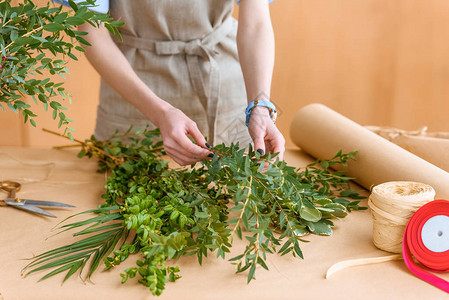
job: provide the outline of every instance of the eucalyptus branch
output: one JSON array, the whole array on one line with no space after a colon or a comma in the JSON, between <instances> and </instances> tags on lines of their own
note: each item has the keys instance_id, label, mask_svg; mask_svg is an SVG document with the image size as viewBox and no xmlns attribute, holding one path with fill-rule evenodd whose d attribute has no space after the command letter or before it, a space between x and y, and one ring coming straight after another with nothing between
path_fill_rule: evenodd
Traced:
<instances>
[{"instance_id":1,"label":"eucalyptus branch","mask_svg":"<svg viewBox=\"0 0 449 300\"><path fill-rule=\"evenodd\" d=\"M260 180L253 176L251 177L253 178L267 191L271 197L275 202L281 211L286 221L291 233L294 234L294 230L291 226L287 215L280 204L277 199L272 193Z\"/></svg>"},{"instance_id":2,"label":"eucalyptus branch","mask_svg":"<svg viewBox=\"0 0 449 300\"><path fill-rule=\"evenodd\" d=\"M13 111L22 115L25 123L29 121L32 126L36 126L35 119L38 115L33 112L33 104L23 102L23 96L31 96L35 105L43 105L46 112L50 108L54 120L58 119L58 128L64 127L64 132L70 139L74 130L68 125L73 121L63 112L67 110L56 97L58 95L64 100L71 102L71 95L65 90L63 82L54 82L52 75L59 75L63 78L68 71L66 65L69 59L78 60L74 51L84 52L86 50L79 45L91 45L82 37L88 33L79 31L75 27L87 22L95 26L105 25L111 33L120 36L117 28L124 23L115 21L107 15L89 11L88 8L95 4L95 0L86 0L77 4L72 0L68 0L72 10L64 11L61 5L57 6L49 5L54 2L49 0L47 4L39 6L30 0L18 1L6 0L0 2L0 57L0 108L4 109L4 105ZM42 75L38 79L37 75Z\"/></svg>"},{"instance_id":3,"label":"eucalyptus branch","mask_svg":"<svg viewBox=\"0 0 449 300\"><path fill-rule=\"evenodd\" d=\"M243 215L245 212L249 201L250 201L251 192L252 176L250 179L249 186L245 186L245 188L248 188L248 194L246 197L245 201L241 210L240 216L238 217L237 222L232 231L231 236L233 236L240 227L240 222L242 219ZM240 236L239 236L240 238L242 237Z\"/></svg>"},{"instance_id":4,"label":"eucalyptus branch","mask_svg":"<svg viewBox=\"0 0 449 300\"><path fill-rule=\"evenodd\" d=\"M55 135L56 135L63 138L71 140L70 139L70 138L66 136L65 135L48 129L44 128L42 128L42 131ZM80 140L73 138L73 141L77 143L81 146L87 146L87 143L84 142Z\"/></svg>"},{"instance_id":5,"label":"eucalyptus branch","mask_svg":"<svg viewBox=\"0 0 449 300\"><path fill-rule=\"evenodd\" d=\"M53 146L53 149L57 149L58 150L62 149L69 148L81 147L83 145L77 144L72 144L68 145L63 145L57 146Z\"/></svg>"},{"instance_id":6,"label":"eucalyptus branch","mask_svg":"<svg viewBox=\"0 0 449 300\"><path fill-rule=\"evenodd\" d=\"M39 31L43 30L43 26L39 26L41 27L38 27L31 31L27 33L22 35L21 37L28 37L33 34ZM16 43L13 41L11 42L7 45L4 47L5 51L13 45ZM11 21L10 19L8 22ZM8 54L7 51L6 54Z\"/></svg>"},{"instance_id":7,"label":"eucalyptus branch","mask_svg":"<svg viewBox=\"0 0 449 300\"><path fill-rule=\"evenodd\" d=\"M97 147L93 145L88 145L88 143L86 143L77 139L74 139L73 137L73 141L77 143L81 146L85 148L90 148L93 150L97 151L103 155L108 157L115 161L116 163L120 163L122 160L123 156L116 156L112 155ZM59 136L70 140L71 139L67 136L63 134L44 128L42 130L45 132Z\"/></svg>"}]
</instances>

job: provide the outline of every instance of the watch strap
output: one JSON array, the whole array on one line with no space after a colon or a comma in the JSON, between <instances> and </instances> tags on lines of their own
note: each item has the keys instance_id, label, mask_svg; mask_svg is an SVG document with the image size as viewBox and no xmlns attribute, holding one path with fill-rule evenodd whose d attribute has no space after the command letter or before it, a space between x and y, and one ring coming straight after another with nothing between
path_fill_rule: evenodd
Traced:
<instances>
[{"instance_id":1,"label":"watch strap","mask_svg":"<svg viewBox=\"0 0 449 300\"><path fill-rule=\"evenodd\" d=\"M255 100L248 104L248 105L245 111L246 117L246 126L248 126L250 117L253 109L255 108L253 107L260 106L266 107L269 109L270 113L270 118L275 122L277 114L276 108L272 102L265 100Z\"/></svg>"}]
</instances>

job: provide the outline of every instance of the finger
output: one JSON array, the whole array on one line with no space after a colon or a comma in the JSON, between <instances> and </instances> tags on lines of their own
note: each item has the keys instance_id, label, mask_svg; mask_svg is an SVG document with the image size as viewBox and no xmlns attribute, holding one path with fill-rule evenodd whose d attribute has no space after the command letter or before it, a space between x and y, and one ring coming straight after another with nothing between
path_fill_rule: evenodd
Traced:
<instances>
[{"instance_id":1,"label":"finger","mask_svg":"<svg viewBox=\"0 0 449 300\"><path fill-rule=\"evenodd\" d=\"M208 157L213 157L213 153L194 144L192 142L183 132L179 134L173 134L177 137L174 139L170 139L167 141L165 146L167 154L174 158L177 163L181 165L188 165L205 159ZM193 152L199 150L200 154Z\"/></svg>"},{"instance_id":2,"label":"finger","mask_svg":"<svg viewBox=\"0 0 449 300\"><path fill-rule=\"evenodd\" d=\"M185 153L178 144L177 140L176 140L172 138L168 138L164 140L164 145L166 153L177 163L182 166L185 165L189 164L190 158L185 155Z\"/></svg>"},{"instance_id":3,"label":"finger","mask_svg":"<svg viewBox=\"0 0 449 300\"><path fill-rule=\"evenodd\" d=\"M285 142L283 138L277 138L269 141L270 143L271 148L270 151L272 153L278 153L279 160L283 160L285 149Z\"/></svg>"},{"instance_id":4,"label":"finger","mask_svg":"<svg viewBox=\"0 0 449 300\"><path fill-rule=\"evenodd\" d=\"M258 162L260 163L261 161L265 161L264 168L259 172L261 173L265 173L268 169L269 166L271 162L264 159L262 159ZM266 151L270 152L271 147L269 141L264 141Z\"/></svg>"},{"instance_id":5,"label":"finger","mask_svg":"<svg viewBox=\"0 0 449 300\"><path fill-rule=\"evenodd\" d=\"M181 166L185 166L193 164L197 162L197 160L191 159L179 154L180 153L175 152L171 152L169 155L175 162Z\"/></svg>"},{"instance_id":6,"label":"finger","mask_svg":"<svg viewBox=\"0 0 449 300\"><path fill-rule=\"evenodd\" d=\"M180 151L177 152L181 154L181 155L189 159L193 159L197 161L199 161L204 159L212 152L192 143L192 141L185 135L180 136L176 141L180 147Z\"/></svg>"},{"instance_id":7,"label":"finger","mask_svg":"<svg viewBox=\"0 0 449 300\"><path fill-rule=\"evenodd\" d=\"M265 142L262 135L259 135L253 138L254 145L254 149L262 155L264 155L266 150L265 143Z\"/></svg>"},{"instance_id":8,"label":"finger","mask_svg":"<svg viewBox=\"0 0 449 300\"><path fill-rule=\"evenodd\" d=\"M198 128L195 122L188 129L188 134L190 134L194 140L200 147L205 148L211 148L209 144L206 141L203 135Z\"/></svg>"},{"instance_id":9,"label":"finger","mask_svg":"<svg viewBox=\"0 0 449 300\"><path fill-rule=\"evenodd\" d=\"M175 151L166 149L166 152L169 157L179 165L181 166L185 165L184 162L184 161Z\"/></svg>"}]
</instances>

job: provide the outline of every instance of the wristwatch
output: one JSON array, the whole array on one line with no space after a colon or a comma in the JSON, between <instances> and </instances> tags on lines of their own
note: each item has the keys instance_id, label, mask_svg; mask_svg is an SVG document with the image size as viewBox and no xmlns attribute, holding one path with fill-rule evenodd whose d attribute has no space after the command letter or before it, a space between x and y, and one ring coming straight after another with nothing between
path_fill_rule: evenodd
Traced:
<instances>
[{"instance_id":1,"label":"wristwatch","mask_svg":"<svg viewBox=\"0 0 449 300\"><path fill-rule=\"evenodd\" d=\"M271 118L273 122L275 122L277 117L277 112L275 107L274 104L269 101L263 100L255 100L248 104L248 105L245 111L246 117L246 126L248 126L250 117L252 112L253 108L257 106L263 106L268 108L270 112L270 118Z\"/></svg>"}]
</instances>

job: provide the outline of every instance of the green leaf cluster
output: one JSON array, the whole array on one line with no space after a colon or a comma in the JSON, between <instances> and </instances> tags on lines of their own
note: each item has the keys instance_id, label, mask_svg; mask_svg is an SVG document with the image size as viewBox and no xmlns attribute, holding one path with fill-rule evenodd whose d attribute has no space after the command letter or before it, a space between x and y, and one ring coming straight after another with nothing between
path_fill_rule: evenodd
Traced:
<instances>
[{"instance_id":1,"label":"green leaf cluster","mask_svg":"<svg viewBox=\"0 0 449 300\"><path fill-rule=\"evenodd\" d=\"M267 255L277 253L281 255L291 254L303 258L301 246L306 234L332 235L333 220L344 218L350 210L365 209L358 205L359 201L344 198L361 199L357 192L348 189L349 178L342 172L334 172L329 168L335 164L344 164L357 153L344 154L340 152L330 160L317 161L303 169L297 169L278 159L277 154L261 154L250 147L248 151L239 148L238 144L216 146L211 150L215 153L213 158L188 168L169 168L168 162L162 159L162 144L153 142L159 131L143 131L140 136L116 136L106 141L98 141L94 137L82 144L83 148L78 156L99 157L99 172L110 172L103 197L105 202L95 212L99 214L85 221L64 225L64 230L88 226L75 235L89 233L94 235L71 245L59 248L37 256L27 268L31 268L31 272L62 266L43 277L45 278L68 269L67 278L84 267L89 256L93 258L88 275L89 277L98 266L99 257L104 257L105 268L110 269L127 259L130 254L138 253L135 267L129 268L121 275L123 283L135 277L155 295L160 295L164 289L166 282L178 280L179 267L174 265L174 260L187 255L195 255L200 263L211 253L224 259L229 252L235 238L246 240L246 247L242 253L229 259L236 267L238 272L248 272L248 282L254 279L257 266L269 270L266 263ZM122 139L127 139L129 143L124 145ZM120 238L123 242L118 245Z\"/></svg>"},{"instance_id":2,"label":"green leaf cluster","mask_svg":"<svg viewBox=\"0 0 449 300\"><path fill-rule=\"evenodd\" d=\"M103 23L113 34L119 34L117 28L123 24L113 20L107 15L90 11L88 7L94 5L95 0L89 0L77 4L71 0L69 0L72 9L66 12L61 5L54 6L50 0L46 6L39 7L30 0L23 0L15 6L11 6L11 0L0 1L0 50L1 54L0 71L0 108L4 110L6 106L13 111L23 115L25 124L28 120L32 126L36 126L35 115L30 104L23 101L23 96L30 95L36 105L42 104L46 111L51 110L53 119L58 119L58 127L65 126L65 133L71 138L73 129L67 126L72 120L64 114L67 109L59 100L55 100L55 96L59 95L64 99L71 101L71 97L65 89L62 82L56 82L48 78L40 79L32 77L38 74L44 76L59 74L64 80L64 74L69 73L65 66L69 59L77 60L74 50L85 52L81 45L90 46L84 37L88 33L77 30L76 26L87 22L96 27Z\"/></svg>"}]
</instances>

